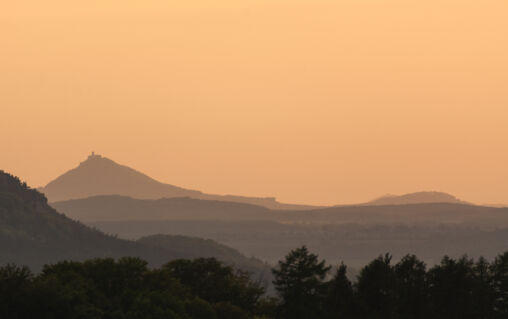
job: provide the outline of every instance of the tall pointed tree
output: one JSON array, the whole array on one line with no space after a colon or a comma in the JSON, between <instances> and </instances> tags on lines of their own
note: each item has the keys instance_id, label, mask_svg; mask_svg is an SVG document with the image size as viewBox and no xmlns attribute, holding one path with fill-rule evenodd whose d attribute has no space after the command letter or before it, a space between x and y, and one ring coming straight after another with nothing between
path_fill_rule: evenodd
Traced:
<instances>
[{"instance_id":1,"label":"tall pointed tree","mask_svg":"<svg viewBox=\"0 0 508 319\"><path fill-rule=\"evenodd\" d=\"M392 257L388 254L381 256L376 259L364 267L361 271L357 285L359 301L362 304L363 312L362 318L369 318L390 319L394 317L395 309L395 277L393 267L390 265Z\"/></svg>"},{"instance_id":2,"label":"tall pointed tree","mask_svg":"<svg viewBox=\"0 0 508 319\"><path fill-rule=\"evenodd\" d=\"M339 319L344 318L350 319L355 317L356 312L357 314L356 302L352 283L347 276L347 266L342 263L337 269L332 279L327 283L328 289L327 288L326 309L329 318Z\"/></svg>"},{"instance_id":3,"label":"tall pointed tree","mask_svg":"<svg viewBox=\"0 0 508 319\"><path fill-rule=\"evenodd\" d=\"M275 279L273 283L281 299L281 305L279 315L282 318L301 319L324 318L323 302L326 288L324 280L331 267L327 266L324 260L319 260L318 256L309 252L307 248L304 246L290 252L283 261L279 261L278 266L273 272Z\"/></svg>"},{"instance_id":4,"label":"tall pointed tree","mask_svg":"<svg viewBox=\"0 0 508 319\"><path fill-rule=\"evenodd\" d=\"M415 319L422 319L429 318L428 295L428 288L426 274L426 267L425 263L421 261L414 255L407 255L400 260L394 267L394 271L396 282L395 296L397 311L400 318Z\"/></svg>"},{"instance_id":5,"label":"tall pointed tree","mask_svg":"<svg viewBox=\"0 0 508 319\"><path fill-rule=\"evenodd\" d=\"M508 251L503 254L499 255L491 265L492 279L492 284L495 295L495 299L494 308L495 318L508 318Z\"/></svg>"}]
</instances>

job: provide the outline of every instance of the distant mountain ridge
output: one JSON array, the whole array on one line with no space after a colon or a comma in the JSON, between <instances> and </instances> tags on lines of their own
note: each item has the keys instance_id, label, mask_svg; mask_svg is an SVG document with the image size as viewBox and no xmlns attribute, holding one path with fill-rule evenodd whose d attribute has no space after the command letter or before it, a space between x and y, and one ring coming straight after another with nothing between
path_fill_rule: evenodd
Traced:
<instances>
[{"instance_id":1,"label":"distant mountain ridge","mask_svg":"<svg viewBox=\"0 0 508 319\"><path fill-rule=\"evenodd\" d=\"M409 224L429 223L482 225L492 227L499 226L508 227L508 209L488 207L458 203L430 203L383 205L366 205L338 206L307 210L273 210L263 207L249 204L188 198L166 198L155 200L143 200L117 195L104 195L75 200L51 203L57 210L72 218L88 223L102 222L147 221L219 221L272 221L282 223L304 223L325 224L329 223L382 224Z\"/></svg>"},{"instance_id":2,"label":"distant mountain ridge","mask_svg":"<svg viewBox=\"0 0 508 319\"><path fill-rule=\"evenodd\" d=\"M276 211L260 206L243 203L198 199L187 197L164 198L152 200L150 199L136 199L131 197L116 195L101 195L78 199L51 203L51 205L71 218L85 222L125 220L163 220L172 219L191 220L214 219L222 220L235 219L270 219Z\"/></svg>"},{"instance_id":3,"label":"distant mountain ridge","mask_svg":"<svg viewBox=\"0 0 508 319\"><path fill-rule=\"evenodd\" d=\"M264 198L224 195L206 194L200 191L187 189L168 184L162 183L140 172L126 166L117 163L105 157L93 153L77 167L68 171L43 187L39 188L40 192L44 193L50 202L84 198L99 195L120 195L140 199L158 199L163 198L186 197L200 199L225 201L252 204L274 209L309 209L315 207L308 205L297 205L281 203L270 197Z\"/></svg>"},{"instance_id":4,"label":"distant mountain ridge","mask_svg":"<svg viewBox=\"0 0 508 319\"><path fill-rule=\"evenodd\" d=\"M389 194L373 200L361 205L381 206L382 205L402 205L415 204L438 203L468 204L470 203L461 200L457 198L452 195L446 193L433 191L421 191L423 192L418 192L401 195L393 195Z\"/></svg>"}]
</instances>

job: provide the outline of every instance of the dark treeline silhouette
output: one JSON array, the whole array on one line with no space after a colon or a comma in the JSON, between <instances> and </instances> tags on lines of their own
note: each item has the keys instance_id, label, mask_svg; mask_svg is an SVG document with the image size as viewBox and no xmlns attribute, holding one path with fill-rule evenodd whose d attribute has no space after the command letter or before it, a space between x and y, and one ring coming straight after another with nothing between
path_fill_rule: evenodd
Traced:
<instances>
[{"instance_id":1,"label":"dark treeline silhouette","mask_svg":"<svg viewBox=\"0 0 508 319\"><path fill-rule=\"evenodd\" d=\"M0 318L192 318L252 318L262 307L262 297L264 290L259 284L250 280L247 274L224 265L215 259L174 260L157 269L149 269L145 261L139 258L125 257L117 260L110 258L94 259L82 262L66 261L44 266L42 272L35 277L28 268L9 265L0 268Z\"/></svg>"},{"instance_id":2,"label":"dark treeline silhouette","mask_svg":"<svg viewBox=\"0 0 508 319\"><path fill-rule=\"evenodd\" d=\"M392 264L392 257L388 254L377 258L365 266L354 283L346 277L347 267L343 264L336 268L329 279L331 267L319 260L317 255L310 253L306 246L292 251L274 270L275 285L280 297L277 318L377 318L381 319L404 318L472 319L487 318L508 318L508 252L498 256L490 263L482 257L476 260L464 256L458 259L444 257L439 264L427 269L426 264L413 255L407 255L396 264Z\"/></svg>"},{"instance_id":3,"label":"dark treeline silhouette","mask_svg":"<svg viewBox=\"0 0 508 319\"><path fill-rule=\"evenodd\" d=\"M395 264L389 254L376 258L364 267L354 282L348 280L346 264L331 267L304 246L290 252L273 270L277 297L266 296L263 288L246 273L225 265L213 258L181 259L172 261L159 268L149 268L146 262L139 258L125 257L117 260L109 258L95 259L82 262L66 261L44 266L42 271L35 276L28 268L9 265L0 268L0 318L214 318L220 319L265 318L287 319L334 318L391 319L404 318L471 319L508 317L508 252L500 255L490 262L482 258L474 260L465 256L458 259L444 257L440 263L429 269L415 255L407 255Z\"/></svg>"}]
</instances>

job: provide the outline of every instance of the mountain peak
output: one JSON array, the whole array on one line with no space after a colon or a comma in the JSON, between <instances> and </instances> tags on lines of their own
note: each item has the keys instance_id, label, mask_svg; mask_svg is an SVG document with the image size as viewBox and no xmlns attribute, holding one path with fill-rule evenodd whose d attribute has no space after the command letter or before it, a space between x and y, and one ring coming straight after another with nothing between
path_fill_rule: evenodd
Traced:
<instances>
[{"instance_id":1,"label":"mountain peak","mask_svg":"<svg viewBox=\"0 0 508 319\"><path fill-rule=\"evenodd\" d=\"M120 195L140 199L155 199L180 197L245 203L252 204L274 209L306 209L312 207L279 203L272 197L265 198L224 195L206 194L196 190L187 189L168 184L162 183L132 168L119 164L108 158L92 152L85 161L81 162L78 166L66 172L40 189L48 198L50 202L53 202L84 198L101 195Z\"/></svg>"},{"instance_id":2,"label":"mountain peak","mask_svg":"<svg viewBox=\"0 0 508 319\"><path fill-rule=\"evenodd\" d=\"M49 183L44 187L40 189L48 198L51 202L72 199L83 198L98 195L123 195L143 199L169 197L188 196L195 191L187 190L174 186L161 183L142 173L126 166L119 164L108 158L92 152L85 161L81 162L78 166L68 171Z\"/></svg>"},{"instance_id":3,"label":"mountain peak","mask_svg":"<svg viewBox=\"0 0 508 319\"><path fill-rule=\"evenodd\" d=\"M447 203L464 204L468 204L468 203L459 199L454 196L447 193L434 191L422 191L401 195L396 195L388 194L379 198L366 203L365 205L401 205L412 204L435 203Z\"/></svg>"}]
</instances>

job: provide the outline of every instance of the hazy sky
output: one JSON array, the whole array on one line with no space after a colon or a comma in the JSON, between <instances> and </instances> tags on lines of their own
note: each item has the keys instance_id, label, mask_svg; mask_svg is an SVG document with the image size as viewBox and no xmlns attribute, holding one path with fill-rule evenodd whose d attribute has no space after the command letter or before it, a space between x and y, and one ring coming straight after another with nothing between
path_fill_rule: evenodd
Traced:
<instances>
[{"instance_id":1,"label":"hazy sky","mask_svg":"<svg viewBox=\"0 0 508 319\"><path fill-rule=\"evenodd\" d=\"M276 197L285 202L328 204L361 202L387 193L403 193L424 190L446 191L464 199L480 203L508 202L508 1L504 0L348 0L194 0L178 1L158 0L14 1L0 3L0 168L17 175L33 186L41 186L82 161L93 150L165 182L208 192Z\"/></svg>"}]
</instances>

